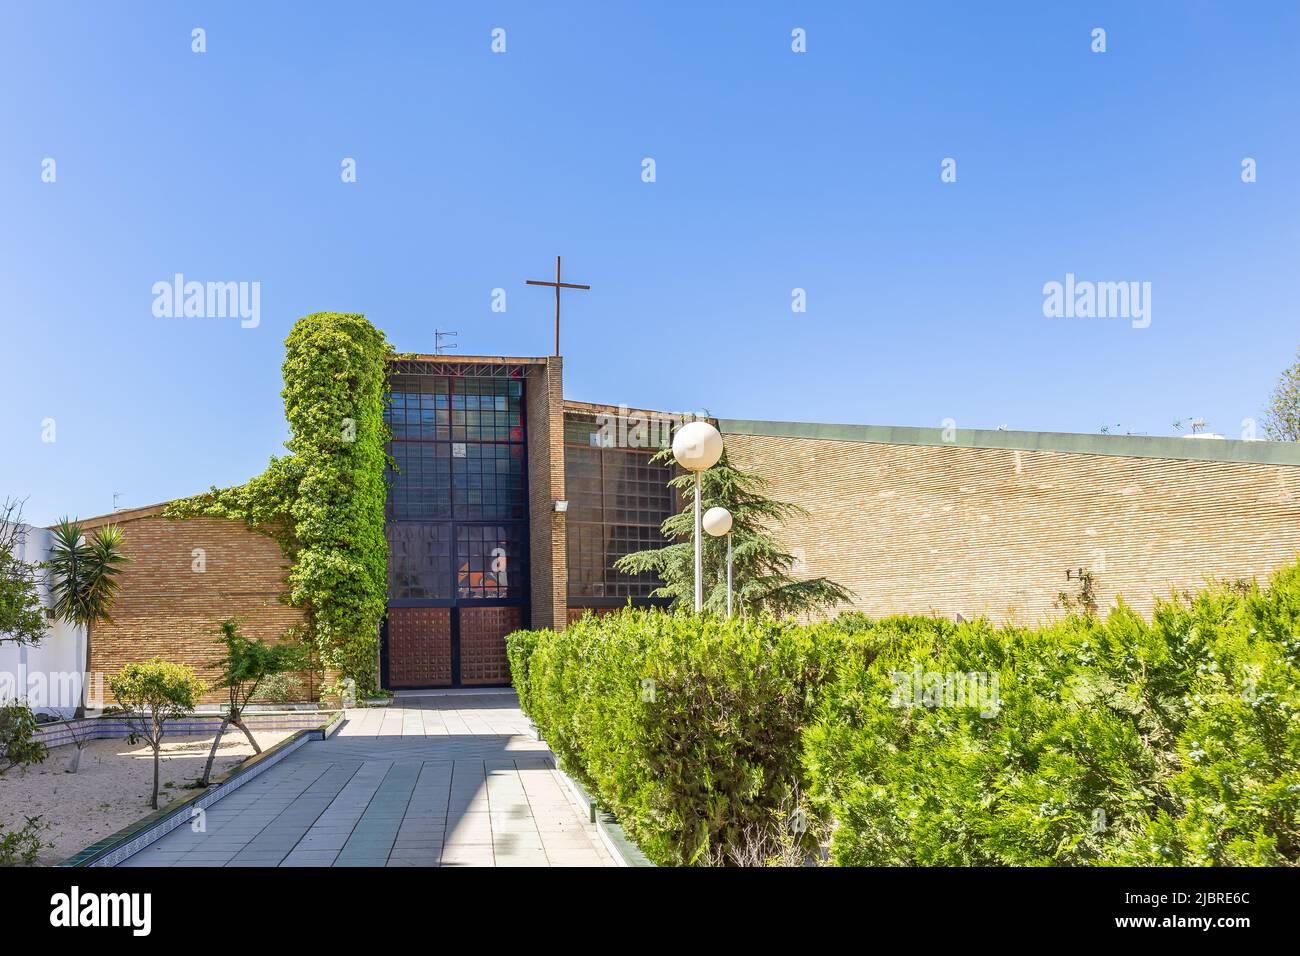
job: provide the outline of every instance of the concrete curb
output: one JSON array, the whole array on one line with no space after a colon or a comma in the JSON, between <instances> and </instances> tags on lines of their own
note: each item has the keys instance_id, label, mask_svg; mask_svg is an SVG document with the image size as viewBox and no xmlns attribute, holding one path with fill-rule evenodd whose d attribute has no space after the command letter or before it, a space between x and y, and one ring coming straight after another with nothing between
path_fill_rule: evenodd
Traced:
<instances>
[{"instance_id":1,"label":"concrete curb","mask_svg":"<svg viewBox=\"0 0 1300 956\"><path fill-rule=\"evenodd\" d=\"M590 823L594 823L602 843L619 867L655 867L623 829L612 814L600 807L598 801L590 795L580 783L560 768L552 752L551 764L579 806L584 807Z\"/></svg>"}]
</instances>

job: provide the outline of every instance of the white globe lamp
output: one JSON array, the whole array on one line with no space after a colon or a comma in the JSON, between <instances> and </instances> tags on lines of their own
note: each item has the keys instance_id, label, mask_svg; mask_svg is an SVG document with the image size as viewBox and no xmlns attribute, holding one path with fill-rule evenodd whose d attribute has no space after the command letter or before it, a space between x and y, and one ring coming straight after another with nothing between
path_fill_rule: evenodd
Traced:
<instances>
[{"instance_id":1,"label":"white globe lamp","mask_svg":"<svg viewBox=\"0 0 1300 956\"><path fill-rule=\"evenodd\" d=\"M673 439L672 446L675 459L685 470L697 473L706 470L716 464L723 452L723 439L719 432L713 425L703 421L693 421L678 429Z\"/></svg>"},{"instance_id":2,"label":"white globe lamp","mask_svg":"<svg viewBox=\"0 0 1300 956\"><path fill-rule=\"evenodd\" d=\"M703 521L704 530L713 537L720 537L730 533L733 521L731 513L725 507L713 507L704 512Z\"/></svg>"},{"instance_id":3,"label":"white globe lamp","mask_svg":"<svg viewBox=\"0 0 1300 956\"><path fill-rule=\"evenodd\" d=\"M730 512L726 508L718 506L709 509L703 516L703 528L709 534L715 537L726 536L727 542L727 617L731 618L732 612L733 572L731 531L733 524L733 518Z\"/></svg>"},{"instance_id":4,"label":"white globe lamp","mask_svg":"<svg viewBox=\"0 0 1300 956\"><path fill-rule=\"evenodd\" d=\"M701 612L703 603L702 568L702 544L701 473L717 463L723 452L722 436L714 426L704 421L692 421L679 428L673 438L672 447L675 460L686 470L694 473L695 502L694 513L694 533L695 609L697 614Z\"/></svg>"}]
</instances>

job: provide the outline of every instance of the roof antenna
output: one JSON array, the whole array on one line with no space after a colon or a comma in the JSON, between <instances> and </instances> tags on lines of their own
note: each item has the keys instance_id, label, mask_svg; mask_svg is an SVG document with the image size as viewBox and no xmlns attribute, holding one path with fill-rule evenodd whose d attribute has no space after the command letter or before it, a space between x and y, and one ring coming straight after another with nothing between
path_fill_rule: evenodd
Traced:
<instances>
[{"instance_id":1,"label":"roof antenna","mask_svg":"<svg viewBox=\"0 0 1300 956\"><path fill-rule=\"evenodd\" d=\"M454 337L458 335L458 332L452 331L446 331L435 329L435 354L443 354L448 349L453 349L457 348L457 344L453 343L444 345L442 341L444 337Z\"/></svg>"},{"instance_id":2,"label":"roof antenna","mask_svg":"<svg viewBox=\"0 0 1300 956\"><path fill-rule=\"evenodd\" d=\"M118 499L125 493L120 491L115 491L113 494L113 513L121 510L118 504Z\"/></svg>"}]
</instances>

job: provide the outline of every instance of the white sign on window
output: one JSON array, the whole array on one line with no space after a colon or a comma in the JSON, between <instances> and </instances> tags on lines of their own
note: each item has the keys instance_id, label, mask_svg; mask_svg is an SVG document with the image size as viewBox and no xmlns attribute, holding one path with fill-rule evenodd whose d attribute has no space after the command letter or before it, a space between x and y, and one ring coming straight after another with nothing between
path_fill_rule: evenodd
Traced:
<instances>
[{"instance_id":1,"label":"white sign on window","mask_svg":"<svg viewBox=\"0 0 1300 956\"><path fill-rule=\"evenodd\" d=\"M456 458L466 458L466 443L452 443L452 455Z\"/></svg>"}]
</instances>

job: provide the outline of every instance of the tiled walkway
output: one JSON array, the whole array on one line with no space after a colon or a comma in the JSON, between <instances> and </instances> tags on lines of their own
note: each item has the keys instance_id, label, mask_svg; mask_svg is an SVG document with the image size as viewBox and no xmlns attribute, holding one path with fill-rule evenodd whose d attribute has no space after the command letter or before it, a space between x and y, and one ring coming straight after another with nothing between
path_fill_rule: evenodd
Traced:
<instances>
[{"instance_id":1,"label":"tiled walkway","mask_svg":"<svg viewBox=\"0 0 1300 956\"><path fill-rule=\"evenodd\" d=\"M547 747L530 736L513 692L398 697L390 707L348 711L346 723L332 739L308 743L274 767L208 809L205 833L182 826L121 865L137 866L609 866L612 860L559 778Z\"/></svg>"}]
</instances>

